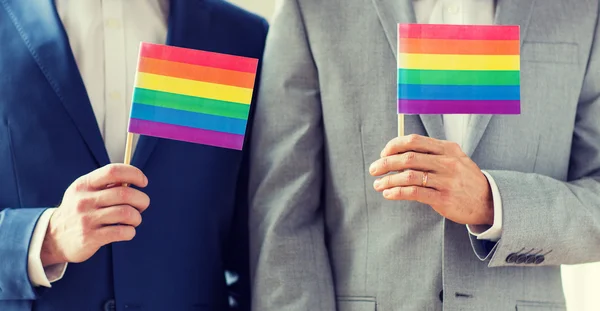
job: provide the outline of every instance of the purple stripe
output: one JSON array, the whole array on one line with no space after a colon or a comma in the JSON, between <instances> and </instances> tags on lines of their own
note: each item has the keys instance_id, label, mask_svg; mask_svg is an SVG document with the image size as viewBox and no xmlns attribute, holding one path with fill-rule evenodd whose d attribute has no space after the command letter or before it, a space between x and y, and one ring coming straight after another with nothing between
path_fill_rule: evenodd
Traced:
<instances>
[{"instance_id":1,"label":"purple stripe","mask_svg":"<svg viewBox=\"0 0 600 311\"><path fill-rule=\"evenodd\" d=\"M407 100L403 99L398 101L398 113L403 114L520 114L520 100L439 100Z\"/></svg>"},{"instance_id":2,"label":"purple stripe","mask_svg":"<svg viewBox=\"0 0 600 311\"><path fill-rule=\"evenodd\" d=\"M244 139L244 135L233 134L213 131L182 126L156 122L131 118L129 126L129 132L150 136L182 141L225 148L231 149L242 150Z\"/></svg>"}]
</instances>

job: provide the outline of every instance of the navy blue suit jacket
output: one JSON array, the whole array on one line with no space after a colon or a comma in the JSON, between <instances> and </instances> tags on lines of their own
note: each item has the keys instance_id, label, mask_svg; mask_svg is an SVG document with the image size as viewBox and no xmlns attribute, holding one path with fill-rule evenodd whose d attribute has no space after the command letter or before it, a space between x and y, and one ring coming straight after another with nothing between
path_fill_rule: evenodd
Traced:
<instances>
[{"instance_id":1,"label":"navy blue suit jacket","mask_svg":"<svg viewBox=\"0 0 600 311\"><path fill-rule=\"evenodd\" d=\"M244 152L150 137L140 137L131 165L138 167L148 176L149 184L143 191L149 195L151 203L133 240L103 247L88 261L78 264L70 264L63 279L52 284L52 288L33 288L29 280L27 270L27 255L32 232L41 213L47 208L59 205L66 188L77 178L109 163L108 156L65 32L52 0L0 0L0 311L47 310L100 310L104 308L120 310L224 310L229 308L228 297L234 297L240 310L249 310L248 249L245 197L246 156ZM267 27L265 20L220 0L171 0L167 44L257 58L262 56ZM227 286L225 270L234 271L240 277L233 286Z\"/></svg>"}]
</instances>

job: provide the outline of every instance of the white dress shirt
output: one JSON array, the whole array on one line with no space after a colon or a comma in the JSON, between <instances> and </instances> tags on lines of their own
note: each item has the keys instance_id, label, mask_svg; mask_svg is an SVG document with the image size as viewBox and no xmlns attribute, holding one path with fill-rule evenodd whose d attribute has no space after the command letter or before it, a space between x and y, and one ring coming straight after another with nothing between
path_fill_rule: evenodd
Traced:
<instances>
[{"instance_id":1,"label":"white dress shirt","mask_svg":"<svg viewBox=\"0 0 600 311\"><path fill-rule=\"evenodd\" d=\"M129 113L138 58L140 41L146 42L164 44L167 36L167 24L169 4L168 0L55 0L58 13L66 31L73 54L85 86L111 162L122 163L124 159ZM66 269L66 263L43 268L40 256L41 249L50 218L55 209L49 209L41 216L35 229L30 245L28 264L29 277L34 286L42 286L51 287L50 283L61 279Z\"/></svg>"},{"instance_id":2,"label":"white dress shirt","mask_svg":"<svg viewBox=\"0 0 600 311\"><path fill-rule=\"evenodd\" d=\"M413 1L417 22L423 24L467 24L490 25L494 23L495 9L495 0L415 0ZM469 232L481 239L496 241L500 239L502 230L502 205L498 188L492 177L484 171L484 174L487 178L491 186L494 209L494 222L492 226L467 226ZM470 115L460 114L447 114L443 116L444 128L447 140L457 142L463 149L467 134L467 130L470 119Z\"/></svg>"}]
</instances>

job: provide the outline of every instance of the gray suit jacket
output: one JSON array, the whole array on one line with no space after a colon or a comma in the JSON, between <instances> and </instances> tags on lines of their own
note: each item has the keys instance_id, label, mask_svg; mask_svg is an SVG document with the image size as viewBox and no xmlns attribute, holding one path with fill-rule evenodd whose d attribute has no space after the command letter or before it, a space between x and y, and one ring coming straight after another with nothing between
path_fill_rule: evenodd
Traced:
<instances>
[{"instance_id":1,"label":"gray suit jacket","mask_svg":"<svg viewBox=\"0 0 600 311\"><path fill-rule=\"evenodd\" d=\"M520 24L522 33L522 114L518 116L477 115L472 119L465 152L497 181L503 205L503 235L498 243L484 243L469 236L465 226L443 219L429 207L418 203L385 201L373 188L367 166L378 157L386 142L396 135L396 23L415 22L411 0L283 0L272 25L267 45L251 143L251 201L250 220L254 311L270 311L515 310L565 310L559 265L600 261L600 33L597 29L598 0L498 0L496 24ZM406 132L445 139L441 115L406 116Z\"/></svg>"}]
</instances>

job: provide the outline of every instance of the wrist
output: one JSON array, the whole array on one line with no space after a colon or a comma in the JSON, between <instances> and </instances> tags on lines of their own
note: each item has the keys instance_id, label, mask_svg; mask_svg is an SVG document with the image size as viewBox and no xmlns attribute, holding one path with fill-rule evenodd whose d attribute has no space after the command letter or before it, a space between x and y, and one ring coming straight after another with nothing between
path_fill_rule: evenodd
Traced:
<instances>
[{"instance_id":1,"label":"wrist","mask_svg":"<svg viewBox=\"0 0 600 311\"><path fill-rule=\"evenodd\" d=\"M484 202L484 218L483 224L491 226L494 224L494 205L491 187L488 187L488 190L485 197Z\"/></svg>"},{"instance_id":2,"label":"wrist","mask_svg":"<svg viewBox=\"0 0 600 311\"><path fill-rule=\"evenodd\" d=\"M486 208L487 214L486 212L485 224L491 226L494 224L494 211L493 202L490 200L487 205Z\"/></svg>"},{"instance_id":3,"label":"wrist","mask_svg":"<svg viewBox=\"0 0 600 311\"><path fill-rule=\"evenodd\" d=\"M485 192L480 195L479 198L478 206L475 210L474 216L476 216L472 219L472 223L468 223L469 225L488 226L493 226L494 222L494 204L491 186L488 180L485 176L484 179L487 187L481 187L481 189L485 189Z\"/></svg>"},{"instance_id":4,"label":"wrist","mask_svg":"<svg viewBox=\"0 0 600 311\"><path fill-rule=\"evenodd\" d=\"M53 227L52 222L52 217L51 217L43 242L40 255L41 260L44 267L64 263L68 262L60 250L56 237L56 231Z\"/></svg>"}]
</instances>

